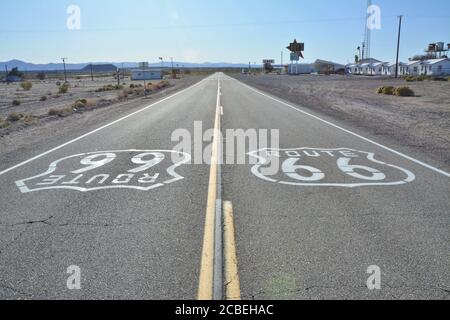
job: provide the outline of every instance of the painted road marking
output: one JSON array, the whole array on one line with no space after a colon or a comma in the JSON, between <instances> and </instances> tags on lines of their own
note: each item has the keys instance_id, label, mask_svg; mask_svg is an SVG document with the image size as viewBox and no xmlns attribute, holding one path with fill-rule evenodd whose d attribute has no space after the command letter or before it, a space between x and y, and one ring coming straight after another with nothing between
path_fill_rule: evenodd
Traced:
<instances>
[{"instance_id":1,"label":"painted road marking","mask_svg":"<svg viewBox=\"0 0 450 320\"><path fill-rule=\"evenodd\" d=\"M221 90L220 83L220 75L217 80L218 89L217 90L217 99L215 116L214 133L212 148L209 183L204 234L198 291L198 300L212 300L214 297L214 288L216 287L214 283L215 265L216 260L215 258L216 238L215 234L216 224L216 209L217 201L220 197L218 190L218 178L219 166L218 162L219 154L220 132L221 125L220 112L220 94Z\"/></svg>"},{"instance_id":2,"label":"painted road marking","mask_svg":"<svg viewBox=\"0 0 450 320\"><path fill-rule=\"evenodd\" d=\"M396 186L410 183L415 180L415 175L410 171L399 166L377 160L374 153L345 148L326 149L322 148L303 148L281 149L265 148L256 151L250 152L249 155L258 159L258 163L252 167L251 172L260 179L274 183L295 186L320 187L343 187L350 188L372 186ZM265 174L264 169L268 167L274 167L279 169L277 174Z\"/></svg>"},{"instance_id":3,"label":"painted road marking","mask_svg":"<svg viewBox=\"0 0 450 320\"><path fill-rule=\"evenodd\" d=\"M405 154L383 145L372 140L364 137L356 133L346 129L331 122L323 119L319 117L305 111L299 109L292 105L264 93L233 78L232 79L248 89L257 93L265 97L277 102L294 110L320 121L328 125L347 133L356 137L379 147L413 162L419 165L438 173L447 177L450 177L450 173L444 171L421 161Z\"/></svg>"},{"instance_id":4,"label":"painted road marking","mask_svg":"<svg viewBox=\"0 0 450 320\"><path fill-rule=\"evenodd\" d=\"M76 138L54 148L38 155L7 169L0 171L0 176L25 165L29 163L45 156L66 146L83 139L87 137L104 129L114 125L122 121L145 111L172 98L188 91L208 80L208 77L195 84L174 94L160 100L152 104L132 113L112 122Z\"/></svg>"},{"instance_id":5,"label":"painted road marking","mask_svg":"<svg viewBox=\"0 0 450 320\"><path fill-rule=\"evenodd\" d=\"M225 263L224 267L225 275L224 283L226 300L241 300L240 286L240 282L238 268L237 251L236 247L234 222L233 207L231 201L225 201L223 205L224 209L224 232L223 236L224 242L224 257Z\"/></svg>"},{"instance_id":6,"label":"painted road marking","mask_svg":"<svg viewBox=\"0 0 450 320\"><path fill-rule=\"evenodd\" d=\"M119 151L104 151L80 154L65 157L51 163L47 171L41 174L28 178L16 181L16 185L22 193L26 193L47 190L63 189L84 192L111 189L133 189L143 191L149 191L175 182L185 178L175 172L176 168L189 162L192 158L189 154L168 150L121 150ZM117 173L117 167L108 166L115 163L122 165L122 169Z\"/></svg>"}]
</instances>

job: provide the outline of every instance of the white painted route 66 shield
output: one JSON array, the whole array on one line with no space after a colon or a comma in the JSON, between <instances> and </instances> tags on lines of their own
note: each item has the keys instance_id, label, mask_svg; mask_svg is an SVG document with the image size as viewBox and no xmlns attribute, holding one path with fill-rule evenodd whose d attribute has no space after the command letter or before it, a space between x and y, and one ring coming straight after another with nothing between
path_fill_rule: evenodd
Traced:
<instances>
[{"instance_id":1,"label":"white painted route 66 shield","mask_svg":"<svg viewBox=\"0 0 450 320\"><path fill-rule=\"evenodd\" d=\"M374 153L345 148L328 149L320 148L297 148L293 149L263 149L252 152L248 154L257 159L257 164L253 166L251 172L257 177L269 182L293 186L314 187L346 187L351 188L369 186L393 186L406 184L415 181L415 176L412 172L397 165L377 160Z\"/></svg>"},{"instance_id":2,"label":"white painted route 66 shield","mask_svg":"<svg viewBox=\"0 0 450 320\"><path fill-rule=\"evenodd\" d=\"M175 171L180 166L189 162L191 158L190 154L166 150L123 150L121 151L106 151L86 153L68 156L57 160L49 164L48 171L32 177L17 181L16 184L22 193L26 193L45 190L64 189L82 192L110 189L134 189L142 191L148 191L185 179Z\"/></svg>"}]
</instances>

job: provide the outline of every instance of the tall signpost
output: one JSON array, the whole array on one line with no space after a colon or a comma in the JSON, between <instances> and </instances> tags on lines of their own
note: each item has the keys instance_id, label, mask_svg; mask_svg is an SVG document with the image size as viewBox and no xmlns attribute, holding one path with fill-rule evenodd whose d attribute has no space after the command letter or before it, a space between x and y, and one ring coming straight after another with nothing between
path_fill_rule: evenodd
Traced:
<instances>
[{"instance_id":1,"label":"tall signpost","mask_svg":"<svg viewBox=\"0 0 450 320\"><path fill-rule=\"evenodd\" d=\"M290 57L291 63L291 70L294 64L293 62L295 61L296 63L296 72L298 75L298 62L300 59L300 58L304 59L303 52L305 50L305 46L304 43L300 43L295 39L294 38L294 42L290 43L290 44L287 48L291 53Z\"/></svg>"}]
</instances>

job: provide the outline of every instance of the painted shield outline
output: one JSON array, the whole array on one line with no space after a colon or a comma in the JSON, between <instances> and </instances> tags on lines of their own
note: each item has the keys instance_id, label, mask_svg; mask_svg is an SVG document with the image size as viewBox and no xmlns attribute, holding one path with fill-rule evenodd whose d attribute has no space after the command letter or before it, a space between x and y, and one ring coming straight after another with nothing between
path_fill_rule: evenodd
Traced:
<instances>
[{"instance_id":1,"label":"painted shield outline","mask_svg":"<svg viewBox=\"0 0 450 320\"><path fill-rule=\"evenodd\" d=\"M249 151L248 155L257 159L259 163L253 166L251 170L252 174L265 181L287 185L298 186L323 187L343 187L348 188L380 186L394 186L403 185L415 181L416 177L412 172L408 170L395 165L386 163L379 160L375 159L375 153L368 152L347 148L317 148L303 147L301 148L292 148L284 149L264 148L250 152ZM403 181L389 182L355 183L350 184L332 183L299 183L283 181L270 178L261 174L259 170L262 166L266 165L269 161L264 157L260 155L261 151L276 151L280 152L287 151L302 151L305 150L335 151L348 151L365 154L367 155L367 160L371 161L375 163L393 168L402 172L407 176Z\"/></svg>"},{"instance_id":2,"label":"painted shield outline","mask_svg":"<svg viewBox=\"0 0 450 320\"><path fill-rule=\"evenodd\" d=\"M141 191L149 191L175 182L184 179L184 177L176 173L175 169L184 164L190 162L191 158L190 154L171 150L138 150L132 149L130 150L106 151L100 151L78 154L62 158L55 161L50 164L48 170L44 173L28 178L16 181L16 185L22 193L27 193L48 190L62 189L82 192L86 192L111 189L133 189ZM183 160L167 168L166 171L172 178L163 182L148 187L144 187L125 185L107 186L101 187L87 188L68 186L58 186L30 189L26 186L26 182L32 180L49 175L56 171L59 163L73 158L105 153L113 153L117 154L122 153L149 153L154 152L178 154L183 156Z\"/></svg>"}]
</instances>

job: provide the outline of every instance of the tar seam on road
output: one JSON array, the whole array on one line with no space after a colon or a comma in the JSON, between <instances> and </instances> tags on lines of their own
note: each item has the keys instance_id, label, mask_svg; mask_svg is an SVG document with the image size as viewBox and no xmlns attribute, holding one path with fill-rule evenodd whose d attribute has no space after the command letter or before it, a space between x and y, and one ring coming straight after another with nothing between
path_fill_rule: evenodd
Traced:
<instances>
[{"instance_id":1,"label":"tar seam on road","mask_svg":"<svg viewBox=\"0 0 450 320\"><path fill-rule=\"evenodd\" d=\"M240 84L245 87L263 96L277 102L290 108L296 111L306 115L322 122L328 125L347 133L363 140L377 146L406 159L426 168L436 172L447 177L450 177L450 173L444 171L421 161L400 152L376 142L335 124L319 117L302 110L285 102L275 98L256 89L243 83L236 79L232 78L232 79Z\"/></svg>"},{"instance_id":2,"label":"tar seam on road","mask_svg":"<svg viewBox=\"0 0 450 320\"><path fill-rule=\"evenodd\" d=\"M214 135L212 147L207 205L204 232L203 246L202 251L198 291L198 300L211 300L217 298L220 300L222 297L222 292L218 293L222 285L223 278L221 274L222 270L221 259L222 253L221 238L222 228L216 225L217 220L216 215L220 218L218 223L221 223L221 210L217 213L217 207L222 207L218 203L221 197L219 193L218 183L221 181L218 179L219 167L220 122L221 121L220 110L220 75L217 81L218 88L217 91L217 100L215 114ZM217 227L220 231L217 235L216 231ZM217 247L220 252L216 252Z\"/></svg>"},{"instance_id":3,"label":"tar seam on road","mask_svg":"<svg viewBox=\"0 0 450 320\"><path fill-rule=\"evenodd\" d=\"M142 112L152 107L170 99L183 93L199 85L208 79L207 77L199 82L189 87L160 100L154 103L112 122L76 138L54 148L36 156L31 158L16 165L7 169L0 171L0 176L20 167L60 149L66 146L83 139L84 138L102 130L118 123L124 120Z\"/></svg>"}]
</instances>

